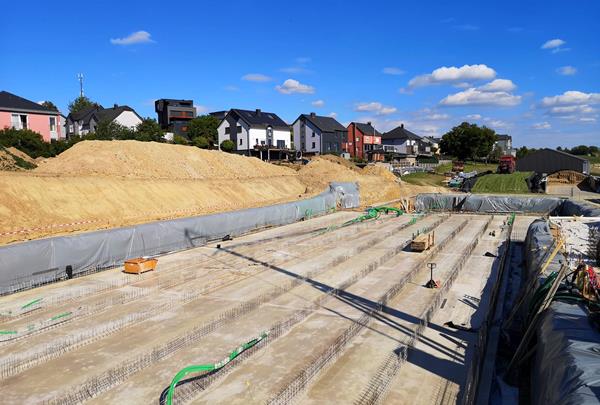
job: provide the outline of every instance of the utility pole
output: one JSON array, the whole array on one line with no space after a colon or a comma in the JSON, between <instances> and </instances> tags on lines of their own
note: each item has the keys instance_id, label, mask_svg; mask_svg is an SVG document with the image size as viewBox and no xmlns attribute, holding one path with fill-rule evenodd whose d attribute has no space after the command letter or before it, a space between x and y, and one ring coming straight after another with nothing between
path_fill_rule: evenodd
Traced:
<instances>
[{"instance_id":1,"label":"utility pole","mask_svg":"<svg viewBox=\"0 0 600 405\"><path fill-rule=\"evenodd\" d=\"M80 97L83 97L84 95L83 85L83 81L84 77L82 73L79 73L77 76L78 81L79 79L80 87Z\"/></svg>"}]
</instances>

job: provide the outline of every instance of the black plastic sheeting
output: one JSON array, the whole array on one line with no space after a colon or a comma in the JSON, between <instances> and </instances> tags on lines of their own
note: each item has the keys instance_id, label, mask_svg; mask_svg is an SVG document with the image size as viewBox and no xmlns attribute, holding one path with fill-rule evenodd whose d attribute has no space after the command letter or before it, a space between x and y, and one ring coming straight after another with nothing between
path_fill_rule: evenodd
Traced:
<instances>
[{"instance_id":1,"label":"black plastic sheeting","mask_svg":"<svg viewBox=\"0 0 600 405\"><path fill-rule=\"evenodd\" d=\"M546 214L561 216L570 216L574 215L585 216L600 216L600 209L587 203L557 197L539 196L532 197L520 196L503 196L468 194L431 194L420 194L416 197L415 208L419 211L429 211L433 210L471 212L509 213L516 212Z\"/></svg>"},{"instance_id":2,"label":"black plastic sheeting","mask_svg":"<svg viewBox=\"0 0 600 405\"><path fill-rule=\"evenodd\" d=\"M557 404L598 404L600 400L600 334L589 321L587 311L580 305L558 302L554 302L543 315L537 329L537 349L531 369L531 402L536 405ZM548 224L545 220L536 220L529 227L525 243L525 261L528 277L532 277L546 260L553 247L553 240ZM547 267L546 274L559 270L562 258L558 254Z\"/></svg>"},{"instance_id":3,"label":"black plastic sheeting","mask_svg":"<svg viewBox=\"0 0 600 405\"><path fill-rule=\"evenodd\" d=\"M357 183L332 183L327 191L312 198L270 206L216 214L149 223L133 226L60 237L46 238L0 247L0 293L6 293L61 279L67 277L67 266L71 266L73 276L97 269L108 268L123 264L124 260L137 257L157 255L204 245L207 241L219 239L228 235L235 236L266 227L283 225L326 213L337 208L354 208L359 206L359 192Z\"/></svg>"}]
</instances>

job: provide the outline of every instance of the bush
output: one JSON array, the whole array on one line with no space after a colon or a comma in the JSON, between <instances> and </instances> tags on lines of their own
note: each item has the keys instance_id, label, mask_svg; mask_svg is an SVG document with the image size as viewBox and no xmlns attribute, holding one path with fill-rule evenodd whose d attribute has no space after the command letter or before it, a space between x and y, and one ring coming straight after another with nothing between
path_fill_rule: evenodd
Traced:
<instances>
[{"instance_id":1,"label":"bush","mask_svg":"<svg viewBox=\"0 0 600 405\"><path fill-rule=\"evenodd\" d=\"M203 136L200 136L195 138L194 137L193 142L194 146L204 149L208 149L210 148L210 144L208 139L207 138Z\"/></svg>"},{"instance_id":2,"label":"bush","mask_svg":"<svg viewBox=\"0 0 600 405\"><path fill-rule=\"evenodd\" d=\"M189 144L188 139L180 135L175 134L173 137L173 143L176 144L187 145Z\"/></svg>"},{"instance_id":3,"label":"bush","mask_svg":"<svg viewBox=\"0 0 600 405\"><path fill-rule=\"evenodd\" d=\"M224 140L220 145L220 147L222 151L230 153L234 151L235 145L232 140Z\"/></svg>"}]
</instances>

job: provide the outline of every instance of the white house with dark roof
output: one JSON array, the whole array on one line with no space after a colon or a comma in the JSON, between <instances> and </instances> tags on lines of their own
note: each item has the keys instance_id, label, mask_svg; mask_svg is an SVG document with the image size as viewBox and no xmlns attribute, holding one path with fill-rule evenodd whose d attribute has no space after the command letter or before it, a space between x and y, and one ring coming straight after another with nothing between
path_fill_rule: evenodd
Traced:
<instances>
[{"instance_id":1,"label":"white house with dark roof","mask_svg":"<svg viewBox=\"0 0 600 405\"><path fill-rule=\"evenodd\" d=\"M219 147L224 140L231 140L235 146L235 151L249 151L252 149L264 147L283 149L288 149L291 147L290 130L289 125L274 113L268 112L264 112L260 109L253 110L231 109L224 116L217 129Z\"/></svg>"},{"instance_id":2,"label":"white house with dark roof","mask_svg":"<svg viewBox=\"0 0 600 405\"><path fill-rule=\"evenodd\" d=\"M495 143L495 147L499 149L502 155L509 155L516 156L516 151L513 149L512 144L512 138L510 135L504 134L498 134L497 139Z\"/></svg>"},{"instance_id":3,"label":"white house with dark roof","mask_svg":"<svg viewBox=\"0 0 600 405\"><path fill-rule=\"evenodd\" d=\"M419 154L422 143L422 138L419 136L405 129L404 124L401 125L390 131L383 134L382 137L382 142L385 152L393 152L411 155Z\"/></svg>"},{"instance_id":4,"label":"white house with dark roof","mask_svg":"<svg viewBox=\"0 0 600 405\"><path fill-rule=\"evenodd\" d=\"M347 129L332 117L323 116L319 116L314 113L302 114L296 119L292 125L292 129L295 149L304 153L322 154L325 153L342 153L342 144L346 137Z\"/></svg>"},{"instance_id":5,"label":"white house with dark roof","mask_svg":"<svg viewBox=\"0 0 600 405\"><path fill-rule=\"evenodd\" d=\"M142 122L142 118L131 107L124 105L120 106L116 104L111 108L104 108L101 106L94 106L75 113L70 113L67 117L66 124L68 136L80 136L95 131L97 125L102 121L114 122L127 128L134 129Z\"/></svg>"}]
</instances>

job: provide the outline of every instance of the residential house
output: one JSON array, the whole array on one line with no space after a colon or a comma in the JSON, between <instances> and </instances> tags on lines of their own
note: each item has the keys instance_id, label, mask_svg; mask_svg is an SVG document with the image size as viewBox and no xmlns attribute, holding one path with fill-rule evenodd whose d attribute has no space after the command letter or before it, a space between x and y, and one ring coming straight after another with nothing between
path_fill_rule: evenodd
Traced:
<instances>
[{"instance_id":1,"label":"residential house","mask_svg":"<svg viewBox=\"0 0 600 405\"><path fill-rule=\"evenodd\" d=\"M343 148L345 152L349 153L351 157L355 158L373 160L383 160L383 151L381 135L372 125L371 122L364 123L352 122L347 126L347 133Z\"/></svg>"},{"instance_id":2,"label":"residential house","mask_svg":"<svg viewBox=\"0 0 600 405\"><path fill-rule=\"evenodd\" d=\"M113 122L133 130L142 122L142 118L130 107L125 105L121 106L114 104L113 108L104 108L101 106L93 106L74 113L70 113L67 117L67 136L81 136L94 131L99 123L104 121Z\"/></svg>"},{"instance_id":3,"label":"residential house","mask_svg":"<svg viewBox=\"0 0 600 405\"><path fill-rule=\"evenodd\" d=\"M252 149L268 148L289 149L291 145L290 138L290 126L274 113L261 111L261 109L251 110L231 109L225 115L217 129L218 133L218 141L219 147L224 140L231 140L235 145L234 151L250 155Z\"/></svg>"},{"instance_id":4,"label":"residential house","mask_svg":"<svg viewBox=\"0 0 600 405\"><path fill-rule=\"evenodd\" d=\"M419 136L405 129L404 124L402 124L391 131L384 133L381 138L384 150L387 152L392 152L410 155L416 155L420 153L420 145L422 149L422 138Z\"/></svg>"},{"instance_id":5,"label":"residential house","mask_svg":"<svg viewBox=\"0 0 600 405\"><path fill-rule=\"evenodd\" d=\"M346 128L333 118L326 116L319 116L312 112L309 114L302 114L296 119L292 125L292 129L295 149L303 153L312 154L317 154L334 153L338 154L342 152L342 145L346 137Z\"/></svg>"},{"instance_id":6,"label":"residential house","mask_svg":"<svg viewBox=\"0 0 600 405\"><path fill-rule=\"evenodd\" d=\"M495 147L499 149L500 149L501 155L509 155L516 156L516 151L513 149L512 144L512 138L510 135L502 134L498 134L497 139L495 143Z\"/></svg>"},{"instance_id":7,"label":"residential house","mask_svg":"<svg viewBox=\"0 0 600 405\"><path fill-rule=\"evenodd\" d=\"M53 139L57 140L66 137L60 124L60 119L61 115L59 111L49 109L39 104L5 91L0 91L0 128L28 129L40 133L44 141L49 142Z\"/></svg>"},{"instance_id":8,"label":"residential house","mask_svg":"<svg viewBox=\"0 0 600 405\"><path fill-rule=\"evenodd\" d=\"M429 136L422 136L421 139L421 144L419 150L419 154L427 154L429 155L440 154L440 146L439 146L441 139Z\"/></svg>"},{"instance_id":9,"label":"residential house","mask_svg":"<svg viewBox=\"0 0 600 405\"><path fill-rule=\"evenodd\" d=\"M196 109L193 104L193 100L165 99L160 99L155 101L155 110L158 115L158 122L162 129L184 137L187 134L189 121L196 117Z\"/></svg>"}]
</instances>

